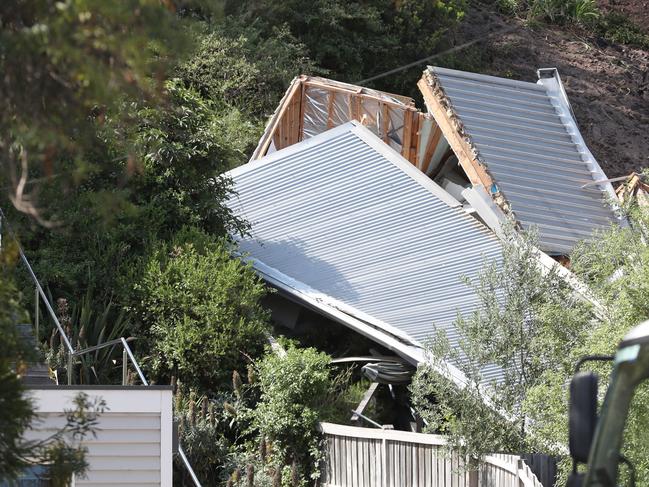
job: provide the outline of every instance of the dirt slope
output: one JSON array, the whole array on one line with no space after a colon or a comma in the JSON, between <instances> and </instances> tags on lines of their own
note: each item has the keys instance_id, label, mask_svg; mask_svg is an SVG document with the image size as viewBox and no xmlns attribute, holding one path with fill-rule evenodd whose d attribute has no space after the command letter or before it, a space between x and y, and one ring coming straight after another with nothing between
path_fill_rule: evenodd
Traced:
<instances>
[{"instance_id":1,"label":"dirt slope","mask_svg":"<svg viewBox=\"0 0 649 487\"><path fill-rule=\"evenodd\" d=\"M479 46L484 63L479 72L529 81L536 81L536 69L540 67L555 67L559 70L582 133L589 147L609 177L616 177L649 166L649 51L613 44L574 29L562 29L545 26L529 27L516 20L506 19L488 9L476 8L470 14L457 40L461 42L483 35L497 26L519 22L520 28L501 37L494 37ZM626 1L634 6L643 3Z\"/></svg>"}]
</instances>

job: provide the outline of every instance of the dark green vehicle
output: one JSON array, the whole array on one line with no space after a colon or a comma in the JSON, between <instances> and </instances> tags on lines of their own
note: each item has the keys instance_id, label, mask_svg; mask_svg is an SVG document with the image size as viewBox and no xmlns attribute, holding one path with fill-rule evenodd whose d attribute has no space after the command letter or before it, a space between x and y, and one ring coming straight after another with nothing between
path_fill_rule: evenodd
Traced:
<instances>
[{"instance_id":1,"label":"dark green vehicle","mask_svg":"<svg viewBox=\"0 0 649 487\"><path fill-rule=\"evenodd\" d=\"M626 465L630 485L635 486L635 470L632 464L622 453L623 437L627 417L637 388L649 375L649 321L645 321L630 331L621 342L614 356L588 356L580 360L570 386L569 439L570 453L573 459L573 472L568 479L568 487L610 487L617 486L619 482L620 463ZM613 368L608 389L599 415L597 409L597 375L593 372L579 372L580 365L589 361L613 361ZM585 472L577 473L577 467L580 463L586 465Z\"/></svg>"}]
</instances>

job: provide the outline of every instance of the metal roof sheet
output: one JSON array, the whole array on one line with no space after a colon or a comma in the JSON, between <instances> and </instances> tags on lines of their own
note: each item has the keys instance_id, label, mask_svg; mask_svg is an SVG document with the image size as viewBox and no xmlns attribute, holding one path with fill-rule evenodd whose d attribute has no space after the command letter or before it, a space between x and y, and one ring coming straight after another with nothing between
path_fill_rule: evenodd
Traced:
<instances>
[{"instance_id":1,"label":"metal roof sheet","mask_svg":"<svg viewBox=\"0 0 649 487\"><path fill-rule=\"evenodd\" d=\"M307 295L316 306L327 306L343 312L414 347L419 347L439 329L445 330L452 344L459 340L454 325L458 312L465 314L476 310L477 295L462 280L463 276L476 277L485 262L501 259L501 243L495 235L475 219L464 212L458 202L360 124L352 122L230 171L236 193L227 203L233 212L251 223L251 235L238 238L240 247L263 277L298 297ZM416 354L400 351L412 359Z\"/></svg>"},{"instance_id":2,"label":"metal roof sheet","mask_svg":"<svg viewBox=\"0 0 649 487\"><path fill-rule=\"evenodd\" d=\"M455 116L474 149L480 162L485 166L508 203L514 215L525 230L535 225L538 229L541 250L556 254L569 253L577 241L589 237L594 230L608 226L617 220L605 198L615 196L610 183L589 184L607 179L581 137L556 70L544 70L553 75L535 83L518 81L430 66L428 72Z\"/></svg>"}]
</instances>

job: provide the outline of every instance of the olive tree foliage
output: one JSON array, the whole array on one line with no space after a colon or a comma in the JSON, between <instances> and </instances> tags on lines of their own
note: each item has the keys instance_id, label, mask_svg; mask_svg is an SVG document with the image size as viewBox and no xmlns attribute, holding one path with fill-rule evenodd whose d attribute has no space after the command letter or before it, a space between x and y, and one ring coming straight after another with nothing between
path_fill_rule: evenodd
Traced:
<instances>
[{"instance_id":1,"label":"olive tree foliage","mask_svg":"<svg viewBox=\"0 0 649 487\"><path fill-rule=\"evenodd\" d=\"M576 246L572 256L572 268L583 281L587 283L595 296L604 307L604 311L593 327L579 340L577 346L565 350L568 362L574 364L583 356L593 354L612 355L627 332L636 325L649 318L649 207L640 206L632 199L623 205L621 209L629 225L611 227ZM538 419L537 434L549 444L567 444L567 391L565 385L570 378L570 374L547 371L540 385L532 390L528 399L529 407L536 411ZM638 485L646 485L649 481L649 445L646 440L649 429L649 387L645 383L636 391L625 431L623 452L637 468ZM599 374L599 391L606 391L611 370L610 364L588 365Z\"/></svg>"},{"instance_id":2,"label":"olive tree foliage","mask_svg":"<svg viewBox=\"0 0 649 487\"><path fill-rule=\"evenodd\" d=\"M456 345L451 346L443 333L437 336L429 347L431 363L420 368L414 378L411 391L415 408L427 422L429 431L449 434L452 446L477 460L487 453L498 451L517 453L543 449L529 425L535 421L537 411L526 408L529 392L540 386L549 370L566 376L573 366L566 351L580 344L586 331L592 327L588 303L578 296L560 275L556 266L550 269L540 267L535 235L531 232L521 237L510 228L505 239L501 258L485 264L478 277L466 281L479 298L476 311L467 316L458 315L455 324L460 337ZM466 377L465 387L458 387L440 374L449 363L456 364ZM499 371L499 379L489 379L485 374Z\"/></svg>"},{"instance_id":3,"label":"olive tree foliage","mask_svg":"<svg viewBox=\"0 0 649 487\"><path fill-rule=\"evenodd\" d=\"M232 244L194 229L186 228L169 242L160 242L149 255L143 269L143 275L135 287L136 299L133 310L140 321L141 328L148 336L151 369L160 382L169 383L170 377L175 376L188 386L193 387L204 393L215 393L227 383L232 373L244 363L246 355L257 356L261 354L266 337L268 316L259 301L266 293L266 288L249 266L231 256Z\"/></svg>"}]
</instances>

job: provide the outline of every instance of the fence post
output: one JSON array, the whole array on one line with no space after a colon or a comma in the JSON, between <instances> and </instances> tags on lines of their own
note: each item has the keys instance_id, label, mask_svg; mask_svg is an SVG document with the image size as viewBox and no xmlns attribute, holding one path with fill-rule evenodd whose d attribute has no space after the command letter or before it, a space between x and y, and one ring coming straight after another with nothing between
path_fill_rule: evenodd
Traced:
<instances>
[{"instance_id":1,"label":"fence post","mask_svg":"<svg viewBox=\"0 0 649 487\"><path fill-rule=\"evenodd\" d=\"M382 472L382 487L388 487L388 471L389 464L387 456L387 441L384 436L382 439L382 461L383 465Z\"/></svg>"},{"instance_id":2,"label":"fence post","mask_svg":"<svg viewBox=\"0 0 649 487\"><path fill-rule=\"evenodd\" d=\"M473 469L471 466L468 472L469 480L469 487L478 487L479 483L479 473L478 468Z\"/></svg>"},{"instance_id":3,"label":"fence post","mask_svg":"<svg viewBox=\"0 0 649 487\"><path fill-rule=\"evenodd\" d=\"M125 348L123 348L122 355L122 385L126 387L128 380L128 357L127 352Z\"/></svg>"}]
</instances>

